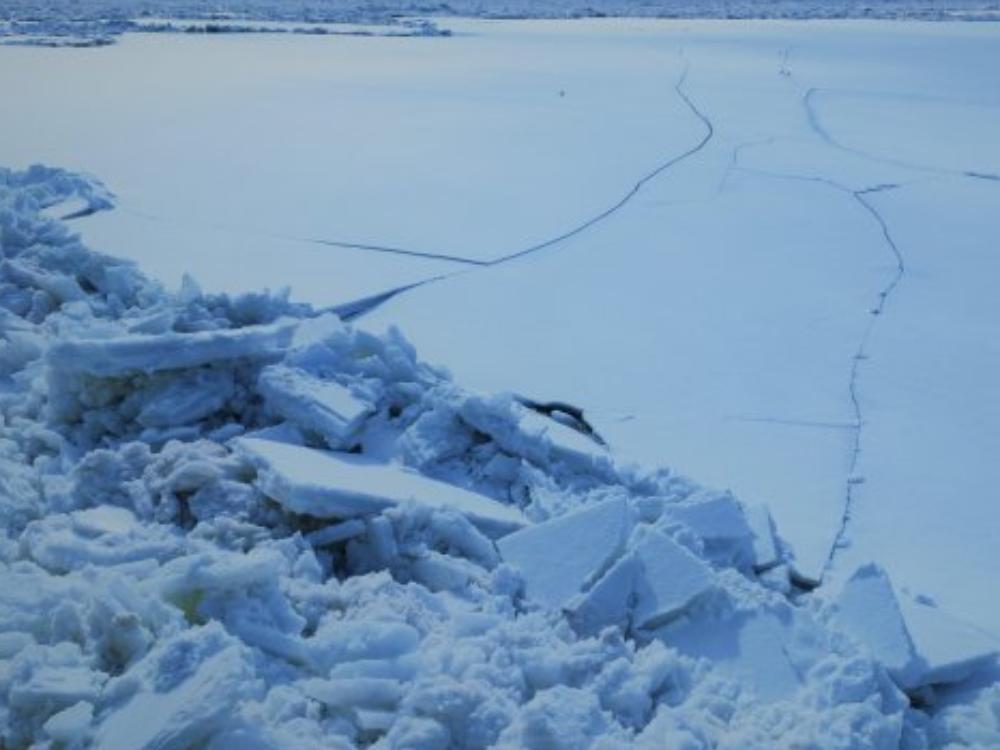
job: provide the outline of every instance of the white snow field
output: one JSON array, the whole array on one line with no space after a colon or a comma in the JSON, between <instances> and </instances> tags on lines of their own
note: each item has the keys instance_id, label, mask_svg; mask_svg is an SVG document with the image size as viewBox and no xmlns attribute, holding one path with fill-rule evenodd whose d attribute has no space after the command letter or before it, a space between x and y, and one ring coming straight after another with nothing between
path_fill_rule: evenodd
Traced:
<instances>
[{"instance_id":1,"label":"white snow field","mask_svg":"<svg viewBox=\"0 0 1000 750\"><path fill-rule=\"evenodd\" d=\"M1000 563L1000 398L997 394L1000 255L1000 27L994 24L837 22L495 21L448 19L446 37L128 34L106 48L0 47L0 85L11 94L2 121L0 185L0 671L0 748L515 748L911 748L1000 746L1000 605L991 593Z\"/></svg>"}]
</instances>

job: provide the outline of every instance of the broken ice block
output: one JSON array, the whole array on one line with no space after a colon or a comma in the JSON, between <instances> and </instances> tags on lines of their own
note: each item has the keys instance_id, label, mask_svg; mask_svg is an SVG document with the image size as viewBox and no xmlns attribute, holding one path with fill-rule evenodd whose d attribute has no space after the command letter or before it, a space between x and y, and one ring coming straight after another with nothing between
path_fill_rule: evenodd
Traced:
<instances>
[{"instance_id":1,"label":"broken ice block","mask_svg":"<svg viewBox=\"0 0 1000 750\"><path fill-rule=\"evenodd\" d=\"M322 380L296 368L279 365L264 368L259 378L258 388L272 410L302 428L318 433L332 447L346 447L349 440L373 409L372 405L358 398L346 387L334 381Z\"/></svg>"},{"instance_id":2,"label":"broken ice block","mask_svg":"<svg viewBox=\"0 0 1000 750\"><path fill-rule=\"evenodd\" d=\"M619 559L588 591L575 597L565 606L567 617L577 632L582 635L594 635L604 628L610 626L626 627L629 619L629 608L636 585L636 581L642 570L637 558L633 555L629 554Z\"/></svg>"},{"instance_id":3,"label":"broken ice block","mask_svg":"<svg viewBox=\"0 0 1000 750\"><path fill-rule=\"evenodd\" d=\"M690 528L704 541L706 554L713 560L724 564L751 565L753 561L753 535L742 508L730 493L703 492L681 503L665 505L665 518L677 521Z\"/></svg>"},{"instance_id":4,"label":"broken ice block","mask_svg":"<svg viewBox=\"0 0 1000 750\"><path fill-rule=\"evenodd\" d=\"M835 622L870 651L872 657L884 665L897 684L904 689L919 686L924 672L890 581L884 570L876 564L872 563L860 567L845 584L836 601L837 607Z\"/></svg>"},{"instance_id":5,"label":"broken ice block","mask_svg":"<svg viewBox=\"0 0 1000 750\"><path fill-rule=\"evenodd\" d=\"M525 582L527 597L552 608L561 607L605 572L622 552L632 524L627 502L623 499L613 499L530 527L508 536L497 542L502 559L519 570Z\"/></svg>"},{"instance_id":6,"label":"broken ice block","mask_svg":"<svg viewBox=\"0 0 1000 750\"><path fill-rule=\"evenodd\" d=\"M291 345L298 323L294 320L283 320L272 324L189 333L173 332L155 335L135 335L104 339L63 340L52 346L48 353L48 363L52 368L104 377L117 376L132 372L147 372L194 367L218 361L244 358L266 359L280 355Z\"/></svg>"},{"instance_id":7,"label":"broken ice block","mask_svg":"<svg viewBox=\"0 0 1000 750\"><path fill-rule=\"evenodd\" d=\"M648 528L641 535L633 551L641 565L641 569L636 580L636 604L633 616L633 625L637 628L654 628L676 616L696 598L713 588L713 575L707 564L664 534Z\"/></svg>"},{"instance_id":8,"label":"broken ice block","mask_svg":"<svg viewBox=\"0 0 1000 750\"><path fill-rule=\"evenodd\" d=\"M233 444L258 467L258 485L264 493L291 511L321 518L346 518L377 513L389 507L409 501L428 506L450 508L464 515L483 532L493 537L502 536L525 526L527 521L519 510L470 491L426 477L404 467L377 461L355 454L340 454L253 438L239 438Z\"/></svg>"}]
</instances>

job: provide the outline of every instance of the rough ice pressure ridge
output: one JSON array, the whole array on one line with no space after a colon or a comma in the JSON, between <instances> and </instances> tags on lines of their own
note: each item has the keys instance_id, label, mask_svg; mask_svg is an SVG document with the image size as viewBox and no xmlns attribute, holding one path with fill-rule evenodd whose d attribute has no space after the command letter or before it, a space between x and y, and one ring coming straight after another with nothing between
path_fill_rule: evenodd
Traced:
<instances>
[{"instance_id":1,"label":"rough ice pressure ridge","mask_svg":"<svg viewBox=\"0 0 1000 750\"><path fill-rule=\"evenodd\" d=\"M863 566L835 596L795 591L766 508L746 508L732 495L703 488L671 471L622 466L597 440L504 394L489 397L464 390L441 369L422 363L401 335L374 336L278 295L211 296L190 283L169 294L129 263L91 252L55 217L81 201L97 211L111 198L95 182L56 170L37 168L0 174L0 520L0 746L7 748L540 748L915 748L996 745L1000 699L992 644L958 628L943 612L903 604L878 566Z\"/></svg>"}]
</instances>

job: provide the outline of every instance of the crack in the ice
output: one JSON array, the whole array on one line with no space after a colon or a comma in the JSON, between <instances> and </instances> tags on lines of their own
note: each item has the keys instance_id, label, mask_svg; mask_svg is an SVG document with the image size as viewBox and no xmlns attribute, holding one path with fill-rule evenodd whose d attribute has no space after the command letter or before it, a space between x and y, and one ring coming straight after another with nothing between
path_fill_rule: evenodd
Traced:
<instances>
[{"instance_id":1,"label":"crack in the ice","mask_svg":"<svg viewBox=\"0 0 1000 750\"><path fill-rule=\"evenodd\" d=\"M698 108L684 89L691 65L686 61L684 68L673 90L705 128L705 134L698 143L683 152L667 160L639 179L625 195L613 205L573 228L545 241L489 261L478 261L473 263L482 267L498 266L563 242L579 235L622 209L641 191L644 186L674 166L700 152L715 135L713 123ZM385 302L403 293L456 275L456 273L445 274L340 306L349 311L350 317L355 320L375 309Z\"/></svg>"},{"instance_id":2,"label":"crack in the ice","mask_svg":"<svg viewBox=\"0 0 1000 750\"><path fill-rule=\"evenodd\" d=\"M698 143L678 155L672 157L639 179L616 203L572 228L544 241L490 260L479 260L443 253L415 250L377 244L318 238L306 238L250 229L246 227L236 229L215 224L216 229L266 235L276 239L371 252L378 252L481 267L496 266L551 247L577 236L621 210L650 182L671 168L701 151L715 135L713 123L698 108L684 89L690 67L686 60L684 68L673 90L705 128L705 133ZM401 293L455 275L443 274L416 283L403 286L333 307L332 310L342 310L351 318L358 318ZM148 220L169 223L177 220L119 206L118 210Z\"/></svg>"},{"instance_id":3,"label":"crack in the ice","mask_svg":"<svg viewBox=\"0 0 1000 750\"><path fill-rule=\"evenodd\" d=\"M855 489L863 481L856 475L862 448L864 425L864 411L862 406L859 387L861 362L868 359L867 347L876 324L884 312L890 298L905 274L905 260L882 215L866 196L876 193L899 188L894 184L883 184L857 189L849 187L825 177L775 172L737 166L734 168L746 173L771 178L810 182L824 185L848 196L866 212L878 226L885 247L891 252L896 266L889 280L879 291L876 305L870 309L870 319L852 358L848 383L848 392L853 415L851 456L848 468L844 500L840 522L821 574L824 578L832 566L838 550L844 548L855 501Z\"/></svg>"},{"instance_id":4,"label":"crack in the ice","mask_svg":"<svg viewBox=\"0 0 1000 750\"><path fill-rule=\"evenodd\" d=\"M829 422L814 420L800 420L784 418L768 417L761 417L737 415L727 415L724 419L737 422L771 424L784 426L841 430L852 430L856 428L856 424L852 422Z\"/></svg>"},{"instance_id":5,"label":"crack in the ice","mask_svg":"<svg viewBox=\"0 0 1000 750\"><path fill-rule=\"evenodd\" d=\"M972 170L954 169L918 164L898 159L872 154L864 150L845 145L836 140L832 135L822 124L815 106L814 99L817 94L822 93L824 89L816 87L812 87L807 89L802 97L802 101L810 128L815 133L828 145L841 151L872 161L911 170L936 174L1000 182L1000 174Z\"/></svg>"},{"instance_id":6,"label":"crack in the ice","mask_svg":"<svg viewBox=\"0 0 1000 750\"><path fill-rule=\"evenodd\" d=\"M639 179L626 194L613 205L575 227L557 236L542 242L491 261L488 265L498 265L558 244L583 232L608 218L623 208L641 191L644 186L664 172L701 151L713 137L715 132L712 122L698 109L684 89L690 66L687 62L674 88L675 92L694 115L705 126L705 134L698 143L682 153L667 160Z\"/></svg>"},{"instance_id":7,"label":"crack in the ice","mask_svg":"<svg viewBox=\"0 0 1000 750\"><path fill-rule=\"evenodd\" d=\"M427 259L444 261L477 266L486 266L491 265L491 261L484 261L441 253L419 251L380 245L333 240L298 238L288 237L287 239L315 244L351 249L402 255Z\"/></svg>"}]
</instances>

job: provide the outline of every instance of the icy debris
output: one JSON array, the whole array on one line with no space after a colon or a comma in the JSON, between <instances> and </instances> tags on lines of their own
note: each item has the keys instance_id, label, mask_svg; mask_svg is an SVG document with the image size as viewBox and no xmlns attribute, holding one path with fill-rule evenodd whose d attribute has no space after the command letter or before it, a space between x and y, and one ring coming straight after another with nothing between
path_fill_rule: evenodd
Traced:
<instances>
[{"instance_id":1,"label":"icy debris","mask_svg":"<svg viewBox=\"0 0 1000 750\"><path fill-rule=\"evenodd\" d=\"M260 374L258 386L270 409L305 430L314 432L321 436L330 448L347 448L366 418L374 409L370 403L354 396L350 389L334 381L324 380L310 375L301 370L280 365L266 367Z\"/></svg>"},{"instance_id":2,"label":"icy debris","mask_svg":"<svg viewBox=\"0 0 1000 750\"><path fill-rule=\"evenodd\" d=\"M391 506L410 501L433 507L448 507L457 510L486 532L499 536L524 526L526 521L518 510L463 489L434 480L402 467L350 454L339 454L251 438L240 438L235 445L258 467L258 484L265 494L293 512L323 518L346 518L377 513Z\"/></svg>"},{"instance_id":3,"label":"icy debris","mask_svg":"<svg viewBox=\"0 0 1000 750\"><path fill-rule=\"evenodd\" d=\"M620 499L607 501L519 531L498 540L498 548L504 561L518 569L525 580L527 596L548 607L557 609L563 606L577 593L587 588L605 572L622 552L632 525L630 510L626 501Z\"/></svg>"}]
</instances>

